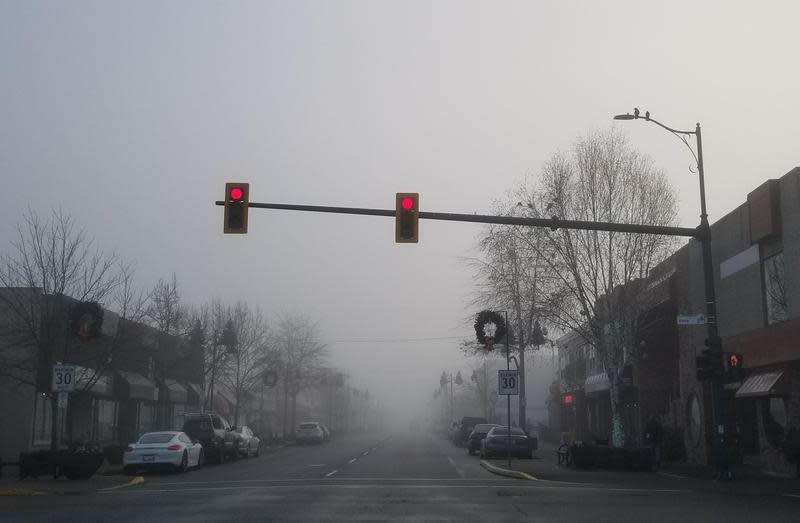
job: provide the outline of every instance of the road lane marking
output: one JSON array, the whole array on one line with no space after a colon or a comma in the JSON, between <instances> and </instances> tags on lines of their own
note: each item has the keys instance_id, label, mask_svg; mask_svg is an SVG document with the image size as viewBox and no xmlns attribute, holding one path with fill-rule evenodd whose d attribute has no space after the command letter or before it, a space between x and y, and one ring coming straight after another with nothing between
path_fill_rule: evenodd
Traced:
<instances>
[{"instance_id":1,"label":"road lane marking","mask_svg":"<svg viewBox=\"0 0 800 523\"><path fill-rule=\"evenodd\" d=\"M452 466L453 466L460 477L463 478L466 476L465 472L459 467L453 459L452 457L448 456L447 455L447 459Z\"/></svg>"},{"instance_id":2,"label":"road lane marking","mask_svg":"<svg viewBox=\"0 0 800 523\"><path fill-rule=\"evenodd\" d=\"M657 472L657 474L667 477L681 479L688 479L688 476L685 476L677 474L662 472Z\"/></svg>"},{"instance_id":3,"label":"road lane marking","mask_svg":"<svg viewBox=\"0 0 800 523\"><path fill-rule=\"evenodd\" d=\"M790 494L786 493L788 494L783 494L783 496L788 497L796 498L800 498L800 495L798 494Z\"/></svg>"},{"instance_id":4,"label":"road lane marking","mask_svg":"<svg viewBox=\"0 0 800 523\"><path fill-rule=\"evenodd\" d=\"M337 473L338 471L339 470L334 470L325 475L325 477L329 477Z\"/></svg>"},{"instance_id":5,"label":"road lane marking","mask_svg":"<svg viewBox=\"0 0 800 523\"><path fill-rule=\"evenodd\" d=\"M371 451L366 451L361 455L363 456L367 456L370 452Z\"/></svg>"},{"instance_id":6,"label":"road lane marking","mask_svg":"<svg viewBox=\"0 0 800 523\"><path fill-rule=\"evenodd\" d=\"M325 464L311 464L313 465L309 465L309 467L323 467L327 465Z\"/></svg>"},{"instance_id":7,"label":"road lane marking","mask_svg":"<svg viewBox=\"0 0 800 523\"><path fill-rule=\"evenodd\" d=\"M313 485L271 485L255 486L207 487L180 489L154 489L150 488L130 489L123 489L97 492L101 494L145 494L195 492L248 490L295 489L320 489L327 488L350 489L396 489L400 488L409 489L477 489L498 488L533 491L540 490L575 490L632 493L633 492L657 494L692 494L693 490L681 489L653 489L621 488L549 486L528 484L524 486L504 485L451 485L447 484L403 485L390 484L382 485L373 483L357 484L320 483Z\"/></svg>"},{"instance_id":8,"label":"road lane marking","mask_svg":"<svg viewBox=\"0 0 800 523\"><path fill-rule=\"evenodd\" d=\"M351 464L353 463L358 460L356 459L358 458L353 458L347 462Z\"/></svg>"}]
</instances>

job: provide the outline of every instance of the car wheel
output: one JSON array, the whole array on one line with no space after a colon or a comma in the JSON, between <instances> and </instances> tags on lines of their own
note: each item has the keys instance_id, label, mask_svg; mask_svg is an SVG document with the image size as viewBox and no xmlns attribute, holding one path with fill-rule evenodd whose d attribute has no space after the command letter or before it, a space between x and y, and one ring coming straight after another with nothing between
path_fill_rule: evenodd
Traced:
<instances>
[{"instance_id":1,"label":"car wheel","mask_svg":"<svg viewBox=\"0 0 800 523\"><path fill-rule=\"evenodd\" d=\"M177 469L177 472L181 473L185 473L188 467L188 452L184 450L182 457L181 462Z\"/></svg>"}]
</instances>

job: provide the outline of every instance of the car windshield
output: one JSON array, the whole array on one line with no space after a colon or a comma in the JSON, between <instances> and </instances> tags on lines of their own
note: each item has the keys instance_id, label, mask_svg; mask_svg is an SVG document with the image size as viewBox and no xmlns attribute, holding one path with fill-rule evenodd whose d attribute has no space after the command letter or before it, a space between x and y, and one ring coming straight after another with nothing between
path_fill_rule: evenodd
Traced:
<instances>
[{"instance_id":1,"label":"car windshield","mask_svg":"<svg viewBox=\"0 0 800 523\"><path fill-rule=\"evenodd\" d=\"M176 435L172 433L150 433L144 435L139 439L138 443L145 444L167 443L172 440Z\"/></svg>"},{"instance_id":2,"label":"car windshield","mask_svg":"<svg viewBox=\"0 0 800 523\"><path fill-rule=\"evenodd\" d=\"M383 522L800 522L800 0L0 0L0 522Z\"/></svg>"}]
</instances>

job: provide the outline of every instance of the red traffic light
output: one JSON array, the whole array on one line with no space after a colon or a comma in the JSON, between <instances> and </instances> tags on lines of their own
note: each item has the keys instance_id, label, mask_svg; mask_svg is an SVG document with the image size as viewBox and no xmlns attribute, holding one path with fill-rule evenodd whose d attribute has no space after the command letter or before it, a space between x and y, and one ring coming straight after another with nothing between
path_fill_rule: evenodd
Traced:
<instances>
[{"instance_id":1,"label":"red traffic light","mask_svg":"<svg viewBox=\"0 0 800 523\"><path fill-rule=\"evenodd\" d=\"M563 402L565 405L569 405L573 403L574 402L574 398L573 395L569 394L563 396Z\"/></svg>"},{"instance_id":2,"label":"red traffic light","mask_svg":"<svg viewBox=\"0 0 800 523\"><path fill-rule=\"evenodd\" d=\"M244 194L243 190L239 187L233 187L230 191L230 198L233 200L241 200Z\"/></svg>"},{"instance_id":3,"label":"red traffic light","mask_svg":"<svg viewBox=\"0 0 800 523\"><path fill-rule=\"evenodd\" d=\"M410 210L413 208L414 202L412 198L407 197L402 199L401 204L402 208L405 210Z\"/></svg>"},{"instance_id":4,"label":"red traffic light","mask_svg":"<svg viewBox=\"0 0 800 523\"><path fill-rule=\"evenodd\" d=\"M738 354L733 353L735 354L730 354L728 359L729 361L729 366L732 368L737 368L741 367L741 356Z\"/></svg>"}]
</instances>

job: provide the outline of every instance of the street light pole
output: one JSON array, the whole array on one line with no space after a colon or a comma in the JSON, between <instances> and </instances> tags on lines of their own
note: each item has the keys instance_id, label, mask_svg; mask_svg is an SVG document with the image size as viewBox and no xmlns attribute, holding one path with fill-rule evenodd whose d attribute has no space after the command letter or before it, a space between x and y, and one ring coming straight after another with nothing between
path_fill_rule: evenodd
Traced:
<instances>
[{"instance_id":1,"label":"street light pole","mask_svg":"<svg viewBox=\"0 0 800 523\"><path fill-rule=\"evenodd\" d=\"M701 243L704 280L704 289L706 305L706 317L707 335L710 340L718 339L719 332L717 319L714 277L711 244L711 232L707 214L703 159L701 125L697 123L694 131L679 130L671 128L651 118L648 110L643 117L636 107L633 114L622 114L614 116L614 120L625 120L644 119L657 125L670 132L683 142L690 151L697 164L700 192L700 202L701 212L700 216L699 237ZM721 383L719 378L715 373L710 382L713 432L712 443L712 450L718 475L727 472L727 458L723 409L721 398ZM686 135L694 135L696 139L697 153L695 153L686 139ZM722 354L715 354L717 368L722 364Z\"/></svg>"}]
</instances>

